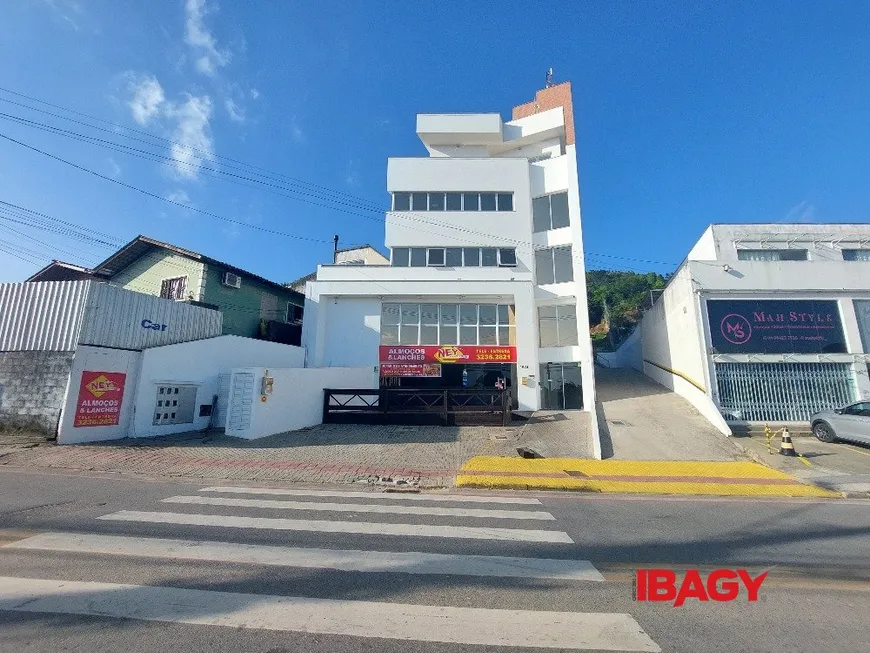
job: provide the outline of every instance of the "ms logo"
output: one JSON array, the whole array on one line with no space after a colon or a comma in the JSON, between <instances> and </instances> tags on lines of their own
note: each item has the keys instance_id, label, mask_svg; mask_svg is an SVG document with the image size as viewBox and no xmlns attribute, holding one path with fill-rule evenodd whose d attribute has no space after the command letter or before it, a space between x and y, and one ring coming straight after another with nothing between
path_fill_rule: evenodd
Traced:
<instances>
[{"instance_id":1,"label":"ms logo","mask_svg":"<svg viewBox=\"0 0 870 653\"><path fill-rule=\"evenodd\" d=\"M721 333L725 339L733 344L740 345L744 344L750 340L752 333L751 325L747 318L739 314L728 314L722 320L720 326Z\"/></svg>"}]
</instances>

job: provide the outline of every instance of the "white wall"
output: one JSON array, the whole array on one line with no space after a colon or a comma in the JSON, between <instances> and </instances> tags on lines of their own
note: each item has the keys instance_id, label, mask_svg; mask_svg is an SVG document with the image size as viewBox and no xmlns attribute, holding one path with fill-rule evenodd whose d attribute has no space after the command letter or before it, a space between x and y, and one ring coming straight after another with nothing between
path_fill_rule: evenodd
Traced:
<instances>
[{"instance_id":1,"label":"white wall","mask_svg":"<svg viewBox=\"0 0 870 653\"><path fill-rule=\"evenodd\" d=\"M142 352L88 346L82 345L76 350L73 362L57 439L59 444L70 444L123 438L127 435L134 409L140 362ZM118 425L111 426L74 427L75 412L80 389L82 371L125 373L126 377Z\"/></svg>"},{"instance_id":2,"label":"white wall","mask_svg":"<svg viewBox=\"0 0 870 653\"><path fill-rule=\"evenodd\" d=\"M199 406L212 403L214 396L218 395L220 374L230 373L234 368L258 365L280 368L302 368L304 361L304 349L298 347L236 336L228 335L210 339L155 348L143 352L140 378L135 399L137 408L130 432L130 437L150 437L203 429L208 428L211 417L199 417ZM158 384L191 384L197 386L196 404L193 423L166 425L152 425ZM222 428L224 424L212 424L217 428Z\"/></svg>"},{"instance_id":3,"label":"white wall","mask_svg":"<svg viewBox=\"0 0 870 653\"><path fill-rule=\"evenodd\" d=\"M325 315L325 329L323 347L323 355L317 365L327 367L337 366L350 367L377 365L380 337L381 302L376 298L366 298L328 297L324 299L320 309Z\"/></svg>"},{"instance_id":4,"label":"white wall","mask_svg":"<svg viewBox=\"0 0 870 653\"><path fill-rule=\"evenodd\" d=\"M376 389L378 385L378 367L348 367L291 369L268 369L269 376L274 379L271 393L263 402L260 394L261 382L267 370L261 367L238 368L233 370L233 374L250 373L254 375L254 390L252 408L250 426L243 429L227 429L226 434L247 439L253 439L300 429L322 423L323 389L330 388Z\"/></svg>"}]
</instances>

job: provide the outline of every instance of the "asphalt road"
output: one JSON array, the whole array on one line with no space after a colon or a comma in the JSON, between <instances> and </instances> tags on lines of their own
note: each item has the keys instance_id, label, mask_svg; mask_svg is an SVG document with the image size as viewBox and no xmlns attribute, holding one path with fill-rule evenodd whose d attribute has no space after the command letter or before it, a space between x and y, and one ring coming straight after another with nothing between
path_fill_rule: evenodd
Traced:
<instances>
[{"instance_id":1,"label":"asphalt road","mask_svg":"<svg viewBox=\"0 0 870 653\"><path fill-rule=\"evenodd\" d=\"M0 475L0 651L61 651L238 651L262 653L374 651L440 653L464 651L621 650L706 652L721 651L870 651L870 501L745 500L512 493L460 493L419 496L352 494L367 488L292 487L298 494L268 494L246 487L207 490L209 483L161 482L1 470ZM734 602L687 600L684 606L634 601L634 570L647 567L685 569L746 568L753 576L770 569L756 602L747 602L744 588Z\"/></svg>"}]
</instances>

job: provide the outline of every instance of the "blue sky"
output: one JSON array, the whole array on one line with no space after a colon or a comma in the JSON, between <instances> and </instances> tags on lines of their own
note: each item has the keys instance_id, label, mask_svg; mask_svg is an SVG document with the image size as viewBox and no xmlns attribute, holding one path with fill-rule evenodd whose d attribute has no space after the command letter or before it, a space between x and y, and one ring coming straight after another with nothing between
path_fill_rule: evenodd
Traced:
<instances>
[{"instance_id":1,"label":"blue sky","mask_svg":"<svg viewBox=\"0 0 870 653\"><path fill-rule=\"evenodd\" d=\"M153 152L160 161L147 160L0 118L0 133L116 180L197 209L176 206L88 174L0 138L0 199L109 236L108 242L124 242L141 233L202 252L281 282L298 278L330 258L332 234L339 233L343 245L366 242L382 247L386 157L425 154L413 131L417 112L510 111L511 106L531 100L551 65L557 80L573 82L587 267L671 271L710 222L868 222L870 214L870 3L862 2L463 2L248 2L225 0L25 0L0 4L0 87L167 139L143 144L120 136L148 137L113 127L101 132L0 100L0 112ZM0 210L0 281L19 281L53 257L93 265L112 249L23 224L22 213ZM275 194L215 177L210 168L242 174L227 157L268 171ZM103 124L0 91L0 97L106 128Z\"/></svg>"}]
</instances>

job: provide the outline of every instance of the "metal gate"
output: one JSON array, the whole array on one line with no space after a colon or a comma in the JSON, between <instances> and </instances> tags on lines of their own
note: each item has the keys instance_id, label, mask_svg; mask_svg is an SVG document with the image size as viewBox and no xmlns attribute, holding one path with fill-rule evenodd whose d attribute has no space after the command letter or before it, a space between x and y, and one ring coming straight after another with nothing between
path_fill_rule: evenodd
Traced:
<instances>
[{"instance_id":1,"label":"metal gate","mask_svg":"<svg viewBox=\"0 0 870 653\"><path fill-rule=\"evenodd\" d=\"M856 389L851 367L849 363L716 363L715 368L721 412L726 420L758 422L779 421L807 421L813 413L848 404L856 400Z\"/></svg>"}]
</instances>

